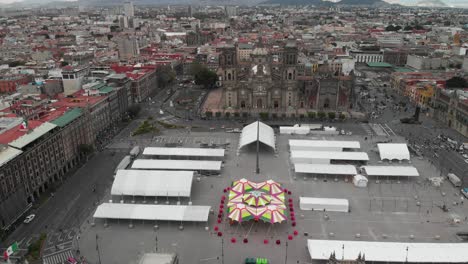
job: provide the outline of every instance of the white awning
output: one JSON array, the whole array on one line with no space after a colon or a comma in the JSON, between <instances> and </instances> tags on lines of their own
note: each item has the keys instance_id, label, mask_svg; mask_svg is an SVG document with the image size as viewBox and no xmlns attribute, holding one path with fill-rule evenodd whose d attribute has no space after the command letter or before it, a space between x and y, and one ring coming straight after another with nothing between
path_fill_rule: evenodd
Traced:
<instances>
[{"instance_id":1,"label":"white awning","mask_svg":"<svg viewBox=\"0 0 468 264\"><path fill-rule=\"evenodd\" d=\"M205 222L208 220L210 206L196 206L174 205L135 204L106 203L99 205L94 214L93 218L112 219L143 220L153 220L176 221L182 221Z\"/></svg>"},{"instance_id":2,"label":"white awning","mask_svg":"<svg viewBox=\"0 0 468 264\"><path fill-rule=\"evenodd\" d=\"M324 159L325 160L342 160L365 161L369 160L368 154L364 152L342 152L320 151L291 151L291 159L296 163L300 163L300 160L304 160L307 164L308 161Z\"/></svg>"},{"instance_id":3,"label":"white awning","mask_svg":"<svg viewBox=\"0 0 468 264\"><path fill-rule=\"evenodd\" d=\"M144 169L167 170L184 170L207 171L221 171L221 161L216 161L194 160L171 160L149 159L139 159L135 160L131 167L134 169Z\"/></svg>"},{"instance_id":4,"label":"white awning","mask_svg":"<svg viewBox=\"0 0 468 264\"><path fill-rule=\"evenodd\" d=\"M322 150L337 150L341 151L343 149L359 149L361 144L357 141L343 141L321 140L303 140L289 139L289 145L291 150L309 150L313 151Z\"/></svg>"},{"instance_id":5,"label":"white awning","mask_svg":"<svg viewBox=\"0 0 468 264\"><path fill-rule=\"evenodd\" d=\"M2 166L6 163L13 159L22 153L22 151L8 146L6 148L0 151L0 166Z\"/></svg>"},{"instance_id":6,"label":"white awning","mask_svg":"<svg viewBox=\"0 0 468 264\"><path fill-rule=\"evenodd\" d=\"M343 212L349 212L349 203L347 199L324 198L304 197L300 197L300 209L303 210L313 210L322 211Z\"/></svg>"},{"instance_id":7,"label":"white awning","mask_svg":"<svg viewBox=\"0 0 468 264\"><path fill-rule=\"evenodd\" d=\"M419 176L419 174L416 168L411 166L362 166L366 173L366 175L371 176L396 176L394 177L403 176L408 176L415 177Z\"/></svg>"},{"instance_id":8,"label":"white awning","mask_svg":"<svg viewBox=\"0 0 468 264\"><path fill-rule=\"evenodd\" d=\"M170 156L201 157L217 157L221 158L224 157L225 151L224 149L199 148L189 148L167 147L146 147L143 152L144 155Z\"/></svg>"},{"instance_id":9,"label":"white awning","mask_svg":"<svg viewBox=\"0 0 468 264\"><path fill-rule=\"evenodd\" d=\"M280 131L280 134L292 134L305 135L309 133L310 132L310 128L306 127L299 127L285 126L281 126L279 127Z\"/></svg>"},{"instance_id":10,"label":"white awning","mask_svg":"<svg viewBox=\"0 0 468 264\"><path fill-rule=\"evenodd\" d=\"M410 160L410 154L408 149L407 144L401 143L381 143L376 145L378 145L378 147L381 160Z\"/></svg>"},{"instance_id":11,"label":"white awning","mask_svg":"<svg viewBox=\"0 0 468 264\"><path fill-rule=\"evenodd\" d=\"M420 263L468 263L468 243L417 243L395 242L354 241L326 240L308 240L308 247L312 260L328 260L333 252L336 259L352 260L356 260L359 255L365 255L365 260L373 262L397 262Z\"/></svg>"},{"instance_id":12,"label":"white awning","mask_svg":"<svg viewBox=\"0 0 468 264\"><path fill-rule=\"evenodd\" d=\"M357 174L357 172L355 166L351 165L337 165L319 164L301 163L297 163L295 164L294 165L296 174L297 173L303 173L320 174L343 175L353 175Z\"/></svg>"},{"instance_id":13,"label":"white awning","mask_svg":"<svg viewBox=\"0 0 468 264\"><path fill-rule=\"evenodd\" d=\"M275 139L274 130L269 126L261 122L257 121L248 125L243 128L240 136L239 149L245 146L257 141L257 129L259 130L258 137L260 142L274 149L275 149Z\"/></svg>"},{"instance_id":14,"label":"white awning","mask_svg":"<svg viewBox=\"0 0 468 264\"><path fill-rule=\"evenodd\" d=\"M111 195L151 196L189 197L190 197L193 177L193 171L168 171L146 170L119 170L116 175L111 190Z\"/></svg>"}]
</instances>

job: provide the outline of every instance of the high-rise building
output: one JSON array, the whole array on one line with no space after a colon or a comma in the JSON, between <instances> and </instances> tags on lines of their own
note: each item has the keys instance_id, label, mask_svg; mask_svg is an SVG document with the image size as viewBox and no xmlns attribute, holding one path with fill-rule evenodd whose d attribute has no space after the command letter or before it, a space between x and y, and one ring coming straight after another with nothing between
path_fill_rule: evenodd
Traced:
<instances>
[{"instance_id":1,"label":"high-rise building","mask_svg":"<svg viewBox=\"0 0 468 264\"><path fill-rule=\"evenodd\" d=\"M227 17L230 17L237 16L237 6L225 6L225 12Z\"/></svg>"},{"instance_id":2,"label":"high-rise building","mask_svg":"<svg viewBox=\"0 0 468 264\"><path fill-rule=\"evenodd\" d=\"M119 59L122 60L127 60L132 58L139 54L139 48L138 41L133 37L122 37L117 39L118 50L119 54Z\"/></svg>"},{"instance_id":3,"label":"high-rise building","mask_svg":"<svg viewBox=\"0 0 468 264\"><path fill-rule=\"evenodd\" d=\"M130 17L134 17L134 7L133 2L125 2L124 5L124 12L125 16Z\"/></svg>"}]
</instances>

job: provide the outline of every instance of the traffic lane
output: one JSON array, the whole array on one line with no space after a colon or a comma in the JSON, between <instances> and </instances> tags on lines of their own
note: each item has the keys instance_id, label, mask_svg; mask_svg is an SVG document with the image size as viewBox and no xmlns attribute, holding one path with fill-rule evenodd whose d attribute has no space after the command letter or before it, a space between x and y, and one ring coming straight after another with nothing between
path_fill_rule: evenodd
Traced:
<instances>
[{"instance_id":1,"label":"traffic lane","mask_svg":"<svg viewBox=\"0 0 468 264\"><path fill-rule=\"evenodd\" d=\"M91 158L85 165L67 178L61 186L57 189L53 198L49 198L41 207L35 210L36 218L29 224L23 224L16 229L6 240L7 244L27 238L35 234L73 227L72 223L77 226L80 224L79 219L74 219L73 217L88 209L90 207L80 206L72 206L75 204L87 204L91 206L95 199L91 194L92 190L98 179L105 181L107 177L101 177L106 174L112 174L115 163L109 161L110 155L107 151L103 153L98 153ZM124 155L123 152L121 155L117 154L113 157L115 161ZM104 189L97 187L96 192L104 192ZM104 169L99 168L104 167Z\"/></svg>"}]
</instances>

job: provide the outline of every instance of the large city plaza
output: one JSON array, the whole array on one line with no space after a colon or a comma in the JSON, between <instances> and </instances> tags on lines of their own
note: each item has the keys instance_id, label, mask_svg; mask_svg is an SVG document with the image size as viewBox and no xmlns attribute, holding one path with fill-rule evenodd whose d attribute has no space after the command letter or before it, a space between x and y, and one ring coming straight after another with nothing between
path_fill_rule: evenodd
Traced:
<instances>
[{"instance_id":1,"label":"large city plaza","mask_svg":"<svg viewBox=\"0 0 468 264\"><path fill-rule=\"evenodd\" d=\"M361 252L367 260L395 262L420 262L424 256L417 243L429 243L422 246L438 248L433 243L456 243L462 241L457 232L463 232L466 219L466 208L458 188L454 187L436 167L427 160L409 154L403 138L396 136L370 136L316 132L312 131L308 135L280 134L262 123L259 128L259 166L256 170L257 126L255 122L241 133L211 132L190 132L172 133L146 140L141 152L128 168L131 172L117 172L112 188L107 190L106 196L81 227L81 233L75 245L90 263L138 263L146 253L177 253L180 263L243 263L246 258L266 258L272 263L307 263L328 260L332 252L337 259L357 259ZM467 257L462 254L455 258L447 258L451 251L447 249L433 255L435 262L459 262ZM374 254L382 245L369 242L401 242L385 244L389 258L381 254ZM170 150L164 148L171 140L180 145ZM122 144L114 143L109 149L122 150ZM165 174L153 169L172 170ZM193 149L208 146L213 148Z\"/></svg>"}]
</instances>

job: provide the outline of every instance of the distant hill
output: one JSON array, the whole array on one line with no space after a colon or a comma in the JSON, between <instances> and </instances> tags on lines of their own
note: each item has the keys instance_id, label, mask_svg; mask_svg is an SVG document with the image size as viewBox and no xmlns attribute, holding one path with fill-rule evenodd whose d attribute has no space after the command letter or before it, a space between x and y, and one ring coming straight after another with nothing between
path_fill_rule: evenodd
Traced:
<instances>
[{"instance_id":1,"label":"distant hill","mask_svg":"<svg viewBox=\"0 0 468 264\"><path fill-rule=\"evenodd\" d=\"M336 4L347 5L360 5L375 6L379 6L390 5L390 4L382 0L343 0L339 2Z\"/></svg>"},{"instance_id":2,"label":"distant hill","mask_svg":"<svg viewBox=\"0 0 468 264\"><path fill-rule=\"evenodd\" d=\"M440 0L425 0L417 2L415 6L422 7L447 7L448 5L442 1Z\"/></svg>"},{"instance_id":3,"label":"distant hill","mask_svg":"<svg viewBox=\"0 0 468 264\"><path fill-rule=\"evenodd\" d=\"M343 0L339 2L334 3L329 1L315 0L268 0L263 4L272 4L295 5L308 5L323 6L346 5L355 5L378 6L383 6L390 5L390 4L382 0ZM438 0L433 0L436 1Z\"/></svg>"}]
</instances>

